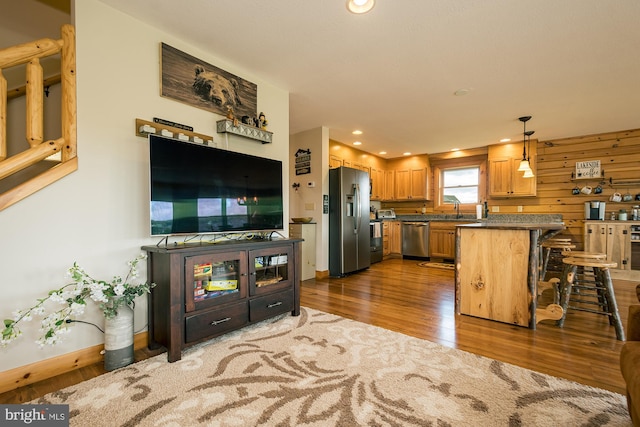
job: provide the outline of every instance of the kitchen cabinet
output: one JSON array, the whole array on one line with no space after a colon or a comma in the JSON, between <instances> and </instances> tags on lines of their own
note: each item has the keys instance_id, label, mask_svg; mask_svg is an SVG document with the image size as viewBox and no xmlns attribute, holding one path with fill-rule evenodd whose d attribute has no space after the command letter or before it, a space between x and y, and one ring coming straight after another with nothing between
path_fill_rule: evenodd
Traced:
<instances>
[{"instance_id":1,"label":"kitchen cabinet","mask_svg":"<svg viewBox=\"0 0 640 427\"><path fill-rule=\"evenodd\" d=\"M384 199L384 179L385 171L371 166L370 170L371 192L370 199L372 200L379 201Z\"/></svg>"},{"instance_id":2,"label":"kitchen cabinet","mask_svg":"<svg viewBox=\"0 0 640 427\"><path fill-rule=\"evenodd\" d=\"M389 239L390 253L394 255L401 255L402 251L402 221L389 221Z\"/></svg>"},{"instance_id":3,"label":"kitchen cabinet","mask_svg":"<svg viewBox=\"0 0 640 427\"><path fill-rule=\"evenodd\" d=\"M384 173L384 193L383 200L395 200L395 170L385 170Z\"/></svg>"},{"instance_id":4,"label":"kitchen cabinet","mask_svg":"<svg viewBox=\"0 0 640 427\"><path fill-rule=\"evenodd\" d=\"M383 256L397 255L401 255L402 251L402 221L389 221L385 220L382 225L383 229Z\"/></svg>"},{"instance_id":5,"label":"kitchen cabinet","mask_svg":"<svg viewBox=\"0 0 640 427\"><path fill-rule=\"evenodd\" d=\"M432 258L455 259L455 237L456 226L466 222L450 221L430 221L429 252L429 256Z\"/></svg>"},{"instance_id":6,"label":"kitchen cabinet","mask_svg":"<svg viewBox=\"0 0 640 427\"><path fill-rule=\"evenodd\" d=\"M186 244L178 247L168 246L145 246L141 248L148 253L147 282L156 284L148 298L148 339L150 348L167 347L169 363L180 360L182 349L201 341L221 335L249 324L288 312L295 316L300 315L300 239L282 239L269 241L229 241L216 244Z\"/></svg>"},{"instance_id":7,"label":"kitchen cabinet","mask_svg":"<svg viewBox=\"0 0 640 427\"><path fill-rule=\"evenodd\" d=\"M390 246L390 242L389 240L390 236L389 234L390 226L388 221L383 221L382 225L383 235L383 257L389 256L391 252Z\"/></svg>"},{"instance_id":8,"label":"kitchen cabinet","mask_svg":"<svg viewBox=\"0 0 640 427\"><path fill-rule=\"evenodd\" d=\"M413 168L411 169L401 169L395 171L395 200L427 200L427 168Z\"/></svg>"},{"instance_id":9,"label":"kitchen cabinet","mask_svg":"<svg viewBox=\"0 0 640 427\"><path fill-rule=\"evenodd\" d=\"M523 178L523 172L517 171L522 157L522 144L513 143L515 144L509 144L489 145L488 150L489 176L489 197L536 197L537 185L536 177L530 178ZM534 174L537 174L536 167L536 142L531 142L531 151L527 150L528 155L530 158L530 165Z\"/></svg>"},{"instance_id":10,"label":"kitchen cabinet","mask_svg":"<svg viewBox=\"0 0 640 427\"><path fill-rule=\"evenodd\" d=\"M617 262L617 270L631 270L631 232L632 224L618 221L587 221L585 224L585 231L584 240L585 250L589 252L606 253L608 261Z\"/></svg>"},{"instance_id":11,"label":"kitchen cabinet","mask_svg":"<svg viewBox=\"0 0 640 427\"><path fill-rule=\"evenodd\" d=\"M343 161L341 158L334 155L330 155L329 158L329 168L332 169L337 168L343 166Z\"/></svg>"}]
</instances>

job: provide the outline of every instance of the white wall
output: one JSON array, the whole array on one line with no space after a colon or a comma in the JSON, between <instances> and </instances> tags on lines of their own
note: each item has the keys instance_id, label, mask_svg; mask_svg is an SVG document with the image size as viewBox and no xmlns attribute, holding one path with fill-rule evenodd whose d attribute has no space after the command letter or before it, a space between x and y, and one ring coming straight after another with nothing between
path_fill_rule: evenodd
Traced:
<instances>
[{"instance_id":1,"label":"white wall","mask_svg":"<svg viewBox=\"0 0 640 427\"><path fill-rule=\"evenodd\" d=\"M292 160L290 171L290 177L291 183L297 182L301 184L297 191L290 189L291 217L313 217L316 224L316 271L328 271L328 214L322 214L323 195L328 195L328 162L327 164L329 141L329 128L322 127L291 135L289 153ZM298 149L311 149L311 174L295 175L295 154ZM315 187L311 188L307 186L308 182L315 182Z\"/></svg>"},{"instance_id":2,"label":"white wall","mask_svg":"<svg viewBox=\"0 0 640 427\"><path fill-rule=\"evenodd\" d=\"M135 118L148 120L158 117L193 126L196 132L213 135L216 141L224 141L224 137L215 133L215 122L220 116L160 97L159 45L163 42L253 82L258 85L258 110L266 113L275 141L270 145L238 137L229 138L230 150L282 160L285 197L285 223L289 217L288 190L290 186L289 179L288 92L271 85L250 72L216 57L214 52L204 52L113 9L96 0L75 1L75 18L77 53L78 137L79 170L22 201L0 212L0 232L3 248L0 258L0 318L8 318L15 309L28 307L49 290L64 285L66 270L76 261L95 277L107 280L126 271L126 262L138 254L142 245L156 243L159 239L149 237L148 212L148 145L146 139L135 136ZM0 350L1 369L6 370L101 343L103 335L90 326L75 325L63 344L41 350L32 342L37 338L37 323L30 323L20 341ZM136 330L146 325L146 303L140 299L136 307ZM102 316L95 310L82 318L103 325ZM24 13L30 13L28 1ZM52 37L59 38L59 29Z\"/></svg>"}]
</instances>

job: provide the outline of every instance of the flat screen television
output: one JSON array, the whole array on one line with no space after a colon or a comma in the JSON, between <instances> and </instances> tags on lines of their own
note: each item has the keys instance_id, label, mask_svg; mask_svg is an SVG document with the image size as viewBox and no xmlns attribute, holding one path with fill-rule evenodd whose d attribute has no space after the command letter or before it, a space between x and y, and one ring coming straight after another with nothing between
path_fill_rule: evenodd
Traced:
<instances>
[{"instance_id":1,"label":"flat screen television","mask_svg":"<svg viewBox=\"0 0 640 427\"><path fill-rule=\"evenodd\" d=\"M150 227L152 236L279 230L283 230L283 193L281 161L249 155L150 134Z\"/></svg>"}]
</instances>

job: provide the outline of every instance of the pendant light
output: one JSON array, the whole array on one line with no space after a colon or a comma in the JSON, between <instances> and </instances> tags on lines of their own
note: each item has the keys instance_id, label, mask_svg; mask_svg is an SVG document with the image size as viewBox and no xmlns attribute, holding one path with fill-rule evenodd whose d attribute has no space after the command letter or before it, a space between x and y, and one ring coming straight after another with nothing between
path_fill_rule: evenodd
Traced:
<instances>
[{"instance_id":1,"label":"pendant light","mask_svg":"<svg viewBox=\"0 0 640 427\"><path fill-rule=\"evenodd\" d=\"M525 135L527 139L528 154L527 155L527 168L524 172L523 178L530 178L535 177L531 168L530 155L531 151L530 142L530 138L534 131L527 131L526 130Z\"/></svg>"},{"instance_id":2,"label":"pendant light","mask_svg":"<svg viewBox=\"0 0 640 427\"><path fill-rule=\"evenodd\" d=\"M529 161L527 160L526 141L527 141L526 136L526 122L530 120L532 116L523 116L517 119L523 123L523 156L521 161L517 170L523 172L529 169L530 171Z\"/></svg>"}]
</instances>

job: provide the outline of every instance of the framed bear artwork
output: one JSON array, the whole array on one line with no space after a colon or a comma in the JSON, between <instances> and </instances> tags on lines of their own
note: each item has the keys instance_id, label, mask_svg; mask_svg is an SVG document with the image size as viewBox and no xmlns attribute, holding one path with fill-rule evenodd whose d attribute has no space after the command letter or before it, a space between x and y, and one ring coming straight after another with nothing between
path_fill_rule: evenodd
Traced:
<instances>
[{"instance_id":1,"label":"framed bear artwork","mask_svg":"<svg viewBox=\"0 0 640 427\"><path fill-rule=\"evenodd\" d=\"M161 42L161 96L225 116L232 109L235 117L247 116L252 117L257 117L257 85L214 66L166 44Z\"/></svg>"}]
</instances>

